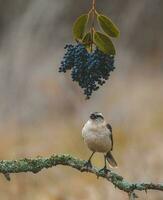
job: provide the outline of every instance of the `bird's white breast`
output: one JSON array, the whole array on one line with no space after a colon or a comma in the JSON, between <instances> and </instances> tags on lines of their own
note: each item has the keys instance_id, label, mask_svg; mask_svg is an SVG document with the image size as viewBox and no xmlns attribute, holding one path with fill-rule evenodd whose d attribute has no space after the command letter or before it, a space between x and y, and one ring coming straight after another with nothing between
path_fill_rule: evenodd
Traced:
<instances>
[{"instance_id":1,"label":"bird's white breast","mask_svg":"<svg viewBox=\"0 0 163 200\"><path fill-rule=\"evenodd\" d=\"M105 123L95 123L90 120L88 120L88 121L84 126L82 130L82 135L84 139L85 142L90 150L97 152L105 152L103 153L110 151L112 146L111 147L112 143L110 138L110 134L111 134L108 128L107 128Z\"/></svg>"}]
</instances>

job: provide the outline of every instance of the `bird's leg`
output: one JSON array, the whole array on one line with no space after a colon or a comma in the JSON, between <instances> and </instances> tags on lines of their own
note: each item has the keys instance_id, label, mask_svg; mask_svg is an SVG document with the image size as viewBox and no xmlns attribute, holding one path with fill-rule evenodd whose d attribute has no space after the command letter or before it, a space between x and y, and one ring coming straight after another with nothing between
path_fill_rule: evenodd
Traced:
<instances>
[{"instance_id":1,"label":"bird's leg","mask_svg":"<svg viewBox=\"0 0 163 200\"><path fill-rule=\"evenodd\" d=\"M111 171L108 169L107 168L106 159L106 155L104 155L104 167L98 171L100 172L104 172L106 174Z\"/></svg>"},{"instance_id":2,"label":"bird's leg","mask_svg":"<svg viewBox=\"0 0 163 200\"><path fill-rule=\"evenodd\" d=\"M88 168L92 168L91 158L92 158L95 152L92 152L92 153L89 159L88 160L84 165L84 168L85 166L88 170Z\"/></svg>"}]
</instances>

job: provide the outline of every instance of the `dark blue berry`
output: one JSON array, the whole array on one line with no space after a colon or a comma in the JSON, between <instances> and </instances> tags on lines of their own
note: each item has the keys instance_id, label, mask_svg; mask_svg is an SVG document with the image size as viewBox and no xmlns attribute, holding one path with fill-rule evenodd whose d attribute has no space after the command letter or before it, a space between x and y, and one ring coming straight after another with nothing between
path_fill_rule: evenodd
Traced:
<instances>
[{"instance_id":1,"label":"dark blue berry","mask_svg":"<svg viewBox=\"0 0 163 200\"><path fill-rule=\"evenodd\" d=\"M115 70L114 63L114 56L105 54L97 48L92 52L88 53L84 45L83 45L79 43L75 45L67 45L65 46L66 52L61 63L61 65L59 69L59 72L66 72L67 70L71 70L71 74L72 80L78 82L79 86L83 89L87 99L89 99L93 92L99 89L99 86L105 84L106 80L108 80L111 71Z\"/></svg>"}]
</instances>

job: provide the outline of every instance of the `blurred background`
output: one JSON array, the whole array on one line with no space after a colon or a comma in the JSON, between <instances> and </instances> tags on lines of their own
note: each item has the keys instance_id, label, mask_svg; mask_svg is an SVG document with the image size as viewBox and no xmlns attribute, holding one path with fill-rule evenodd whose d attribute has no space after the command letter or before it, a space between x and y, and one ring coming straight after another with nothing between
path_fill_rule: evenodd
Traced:
<instances>
[{"instance_id":1,"label":"blurred background","mask_svg":"<svg viewBox=\"0 0 163 200\"><path fill-rule=\"evenodd\" d=\"M91 6L91 0L45 0L0 0L0 139L0 159L13 159L25 157L48 156L52 154L67 153L82 159L87 159L90 154L81 137L81 130L91 111L101 111L113 127L114 141L114 149L113 153L119 165L116 171L130 181L138 182L143 181L163 182L162 142L163 138L163 61L163 26L162 22L163 16L163 0L122 0L97 0L98 10L110 16L119 27L121 31L121 36L115 43L117 49L116 64L116 69L111 75L110 79L106 85L94 94L90 100L85 101L81 89L71 81L69 74L59 74L58 70L64 51L65 43L72 43L72 24L79 15L89 10ZM22 174L12 175L10 184L1 174L0 179L0 200L27 200L31 199L40 200L97 200L115 199L124 200L128 199L127 195L115 188L109 183L90 174L82 174L70 168L61 166L44 171L36 175L30 174ZM163 196L161 192L150 191L138 194L142 200L162 200ZM97 154L92 162L99 167L103 167L103 156Z\"/></svg>"}]
</instances>

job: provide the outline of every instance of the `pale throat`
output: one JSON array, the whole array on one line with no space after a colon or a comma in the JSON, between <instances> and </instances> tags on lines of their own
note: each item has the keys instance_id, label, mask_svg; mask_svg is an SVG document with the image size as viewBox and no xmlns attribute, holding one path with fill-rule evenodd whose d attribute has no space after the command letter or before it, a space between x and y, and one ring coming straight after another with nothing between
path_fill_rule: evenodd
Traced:
<instances>
[{"instance_id":1,"label":"pale throat","mask_svg":"<svg viewBox=\"0 0 163 200\"><path fill-rule=\"evenodd\" d=\"M91 120L90 118L89 123L89 125L91 129L95 131L100 128L105 128L106 127L106 123L105 120L101 119L97 120Z\"/></svg>"}]
</instances>

